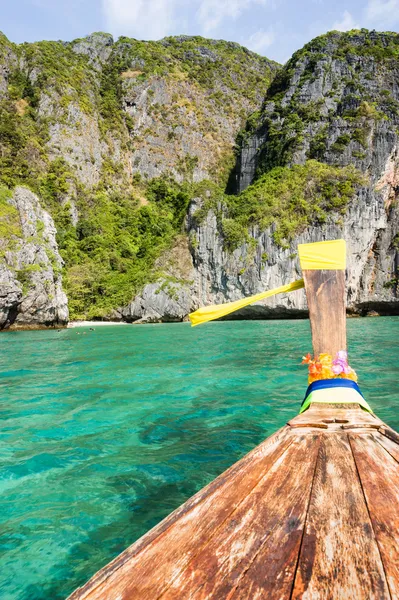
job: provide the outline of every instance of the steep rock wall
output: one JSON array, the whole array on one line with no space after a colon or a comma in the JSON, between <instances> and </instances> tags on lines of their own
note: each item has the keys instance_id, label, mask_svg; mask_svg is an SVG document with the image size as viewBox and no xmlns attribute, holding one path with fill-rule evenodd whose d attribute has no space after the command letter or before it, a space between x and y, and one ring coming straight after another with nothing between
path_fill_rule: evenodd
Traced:
<instances>
[{"instance_id":1,"label":"steep rock wall","mask_svg":"<svg viewBox=\"0 0 399 600\"><path fill-rule=\"evenodd\" d=\"M15 209L19 224L19 235L12 235L5 248L3 239L2 255L0 261L0 328L34 328L42 326L62 326L68 322L68 308L66 295L63 291L61 274L62 264L55 237L56 232L52 218L40 205L38 198L30 191L22 187L17 187L8 202Z\"/></svg>"},{"instance_id":2,"label":"steep rock wall","mask_svg":"<svg viewBox=\"0 0 399 600\"><path fill-rule=\"evenodd\" d=\"M199 198L191 203L187 223L189 238L192 242L191 250L192 266L190 283L175 282L170 290L163 279L157 284L147 285L122 316L130 321L152 322L185 320L190 312L201 306L232 301L289 283L302 277L297 254L297 244L341 238L347 239L347 305L350 313L364 315L376 312L380 314L399 314L399 298L395 281L397 276L399 260L398 250L394 242L399 228L399 214L389 203L393 185L385 183L386 171L381 180L382 189L374 195L369 189L361 189L351 203L342 223L330 222L322 226L312 226L303 231L287 249L282 249L273 242L273 229L261 232L255 226L249 233L255 244L245 243L233 252L224 249L224 239L216 215L211 210L203 220L198 221L195 216L202 202ZM305 316L308 312L304 289L287 294L276 296L245 308L231 318L292 318Z\"/></svg>"},{"instance_id":3,"label":"steep rock wall","mask_svg":"<svg viewBox=\"0 0 399 600\"><path fill-rule=\"evenodd\" d=\"M273 241L274 225L263 231L256 225L251 226L249 232L250 240L231 252L227 250L221 223L222 208L196 218L203 201L194 199L189 210L187 229L193 262L192 285L183 284L186 314L201 305L231 301L288 283L301 276L297 254L297 244L344 237L348 245L347 290L348 310L353 313L366 314L375 311L382 314L399 314L398 280L399 214L399 35L363 31L346 34L335 32L314 40L297 53L276 76L267 93L261 112L251 118L244 133L236 173L236 191L241 192L262 175L277 166L303 164L311 158L338 168L352 165L364 175L365 181L356 191L343 215L331 214L326 223L315 223L303 228L284 248ZM307 311L305 292L301 290L284 296L278 296L240 311L236 316L249 318L292 317L304 315ZM140 319L145 319L147 305L162 320L163 307L156 298L157 287L145 288L141 296ZM176 305L176 321L181 318L183 298L179 298L179 312Z\"/></svg>"},{"instance_id":4,"label":"steep rock wall","mask_svg":"<svg viewBox=\"0 0 399 600\"><path fill-rule=\"evenodd\" d=\"M256 227L249 233L256 243L254 252L253 246L247 243L231 253L224 250L224 241L215 214L210 211L204 221L199 223L193 217L190 221L190 233L196 237L196 248L193 254L195 273L195 284L191 287L195 306L231 301L288 283L302 277L297 256L297 244L340 238L346 239L348 255L347 268L347 302L350 312L364 314L374 310L382 314L399 314L399 300L395 284L386 285L394 280L398 263L398 251L394 242L398 232L399 222L398 214L386 200L390 192L389 184L376 196L366 189L360 190L352 202L341 224L331 222L324 225L310 227L303 231L287 249L281 249L274 243L271 229L261 233ZM276 296L257 305L249 306L237 315L246 318L291 316L302 316L307 309L305 293L301 290L282 296ZM195 215L197 205L193 202L191 215ZM267 260L262 259L267 254Z\"/></svg>"},{"instance_id":5,"label":"steep rock wall","mask_svg":"<svg viewBox=\"0 0 399 600\"><path fill-rule=\"evenodd\" d=\"M17 45L0 34L0 184L12 191L18 184L31 189L54 220L61 253L65 261L64 277L72 318L108 318L114 309L126 302L142 287L143 281L153 281L154 262L179 233L186 205L185 189L207 177L225 186L233 162L236 136L249 114L260 107L266 89L279 65L234 43L186 36L147 42L122 37L115 41L110 34L95 33L71 42L42 41ZM170 192L156 195L152 180L162 177ZM24 284L28 289L33 279L27 278ZM33 319L28 311L27 320Z\"/></svg>"}]
</instances>

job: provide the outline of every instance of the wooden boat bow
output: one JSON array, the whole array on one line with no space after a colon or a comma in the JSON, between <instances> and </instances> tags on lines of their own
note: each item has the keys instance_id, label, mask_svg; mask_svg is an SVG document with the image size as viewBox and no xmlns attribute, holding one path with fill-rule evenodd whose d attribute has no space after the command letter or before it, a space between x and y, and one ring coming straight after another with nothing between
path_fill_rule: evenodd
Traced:
<instances>
[{"instance_id":1,"label":"wooden boat bow","mask_svg":"<svg viewBox=\"0 0 399 600\"><path fill-rule=\"evenodd\" d=\"M399 599L399 435L376 416L355 404L328 404L312 403L306 411L289 421L286 425L190 499L72 594L69 600L255 600L260 598L270 600L300 599L309 600L378 600ZM321 270L304 270L315 353L336 351L346 349L344 290L344 270L330 270L326 273Z\"/></svg>"}]
</instances>

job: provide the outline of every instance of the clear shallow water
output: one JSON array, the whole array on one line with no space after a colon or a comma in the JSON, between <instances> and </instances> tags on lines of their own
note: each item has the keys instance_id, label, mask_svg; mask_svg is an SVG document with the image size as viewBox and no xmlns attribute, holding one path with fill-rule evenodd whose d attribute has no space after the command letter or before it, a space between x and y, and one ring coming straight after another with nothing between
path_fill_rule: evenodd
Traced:
<instances>
[{"instance_id":1,"label":"clear shallow water","mask_svg":"<svg viewBox=\"0 0 399 600\"><path fill-rule=\"evenodd\" d=\"M87 328L78 330L3 333L0 337L0 596L2 600L62 599L146 531L258 443L296 414L306 386L306 368L299 365L301 355L311 349L308 321L217 322L193 329L186 324L98 328L92 333ZM350 363L358 370L362 392L380 417L399 431L399 317L349 320Z\"/></svg>"}]
</instances>

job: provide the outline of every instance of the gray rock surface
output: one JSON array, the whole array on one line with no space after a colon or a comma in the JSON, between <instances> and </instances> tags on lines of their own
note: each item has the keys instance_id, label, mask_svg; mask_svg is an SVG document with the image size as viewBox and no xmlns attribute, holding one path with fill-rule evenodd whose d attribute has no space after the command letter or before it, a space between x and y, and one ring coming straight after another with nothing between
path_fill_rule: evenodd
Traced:
<instances>
[{"instance_id":1,"label":"gray rock surface","mask_svg":"<svg viewBox=\"0 0 399 600\"><path fill-rule=\"evenodd\" d=\"M238 174L237 188L240 192L253 182L259 173L283 164L302 164L310 157L332 165L343 166L352 164L362 171L370 174L375 181L379 178L389 157L398 146L399 116L399 62L395 59L378 57L380 52L393 41L397 44L397 34L366 32L356 34L341 34L336 32L315 39L289 61L276 79L283 83L272 84L266 97L258 124L242 143ZM365 53L365 47L376 45L376 55ZM318 145L314 145L318 135L323 137ZM345 52L345 44L351 48Z\"/></svg>"},{"instance_id":2,"label":"gray rock surface","mask_svg":"<svg viewBox=\"0 0 399 600\"><path fill-rule=\"evenodd\" d=\"M392 243L399 229L399 218L397 212L390 209L387 201L391 188L391 184L385 184L380 193L374 196L369 189L361 189L353 200L341 224L330 222L322 226L309 227L298 236L288 249L284 250L276 246L272 237L273 229L261 232L255 227L250 233L256 244L255 254L249 244L245 244L232 253L223 250L223 237L220 232L216 216L210 211L203 222L197 223L194 216L198 206L195 202L191 205L189 225L191 237L195 235L197 241L193 256L195 271L195 280L192 291L196 306L232 301L289 283L301 277L297 249L297 244L341 238L347 240L347 299L349 312L364 314L374 310L380 313L399 314L399 300L395 287L386 287L386 283L394 278L398 262L398 252ZM303 316L307 310L306 297L303 289L284 295L276 296L246 308L236 315L248 318L295 316ZM396 178L399 172L397 161L396 166ZM261 258L267 254L266 262Z\"/></svg>"},{"instance_id":3,"label":"gray rock surface","mask_svg":"<svg viewBox=\"0 0 399 600\"><path fill-rule=\"evenodd\" d=\"M398 270L399 254L394 241L399 230L399 214L390 204L390 198L399 181L399 158L396 151L394 166L389 159L377 184L378 192L368 188L359 189L341 223L331 221L321 226L310 226L298 236L288 249L277 247L273 240L273 228L261 232L255 226L249 233L256 243L255 252L252 245L246 243L232 253L224 249L224 240L215 214L210 210L205 219L198 222L195 215L202 202L198 198L191 203L187 223L188 238L196 241L191 247L193 265L191 285L175 283L170 289L163 280L155 284L146 285L142 293L122 313L123 318L130 321L153 322L185 320L190 312L201 306L233 301L289 283L302 277L297 254L297 244L342 238L347 241L347 305L350 313L364 315L374 312L381 314L399 314L399 298L395 284L387 287L387 282L392 281ZM235 314L232 318L288 318L303 317L308 313L304 289L289 294L279 295L245 308Z\"/></svg>"},{"instance_id":4,"label":"gray rock surface","mask_svg":"<svg viewBox=\"0 0 399 600\"><path fill-rule=\"evenodd\" d=\"M9 203L18 210L22 236L14 240L13 249L6 251L4 257L0 261L0 328L36 327L65 325L68 320L68 310L67 299L62 287L62 280L61 276L62 260L59 254L55 236L56 232L52 218L41 206L37 196L24 187L16 187Z\"/></svg>"},{"instance_id":5,"label":"gray rock surface","mask_svg":"<svg viewBox=\"0 0 399 600\"><path fill-rule=\"evenodd\" d=\"M81 39L74 41L72 47L74 52L88 56L91 64L97 69L101 69L102 64L107 61L112 51L112 47L114 43L113 35L101 32L95 32Z\"/></svg>"},{"instance_id":6,"label":"gray rock surface","mask_svg":"<svg viewBox=\"0 0 399 600\"><path fill-rule=\"evenodd\" d=\"M367 183L359 188L350 202L346 213L338 218L333 215L325 224L310 226L299 234L286 250L273 242L273 226L264 232L253 226L249 233L255 243L242 245L233 252L226 251L218 217L211 210L201 222L195 218L202 201L194 200L190 206L187 225L193 263L193 283L188 294L184 286L187 312L200 306L232 301L286 284L301 277L297 252L297 244L339 238L346 239L348 252L347 275L347 294L348 310L358 315L375 311L381 314L399 314L398 278L399 274L399 64L397 60L381 59L394 34L359 33L355 34L330 34L311 43L294 57L277 77L266 98L257 126L244 137L238 166L237 191L242 191L255 180L259 174L279 165L302 164L311 157L335 166L354 165L366 175ZM236 316L252 318L295 317L305 315L307 310L305 292L300 290L283 296L277 296L242 310ZM155 301L156 287L146 287L138 302L142 316ZM168 315L173 312L168 301L164 299L156 310L161 319L162 306L168 305ZM376 43L376 53L365 54L364 47Z\"/></svg>"},{"instance_id":7,"label":"gray rock surface","mask_svg":"<svg viewBox=\"0 0 399 600\"><path fill-rule=\"evenodd\" d=\"M141 83L139 79L141 70L127 70L124 77L123 94L124 110L132 118L133 128L131 133L134 141L129 159L131 172L149 178L157 177L164 173L170 173L177 181L190 180L196 182L206 179L212 179L215 166L221 157L230 155L237 134L243 124L242 113L249 114L251 110L249 101L243 97L239 105L235 103L230 90L217 83L213 93L219 92L226 99L224 103L218 105L187 78L182 80L170 77L150 77Z\"/></svg>"},{"instance_id":8,"label":"gray rock surface","mask_svg":"<svg viewBox=\"0 0 399 600\"><path fill-rule=\"evenodd\" d=\"M397 286L398 282L399 108L399 61L387 53L395 35L361 31L344 35L337 32L318 38L296 54L283 69L247 51L229 53L239 46L183 37L147 43L123 38L114 43L111 35L98 33L65 45L71 70L49 78L37 94L37 121L47 125L44 139L46 160L63 159L70 170L69 191L58 194L57 201L70 205L73 224L84 217L79 199L96 189L133 191L140 178L149 179L166 173L181 181L222 180L231 163L236 135L249 113L261 105L265 82L272 73L278 73L265 98L260 113L249 121L236 170L236 189L241 192L261 174L276 166L302 164L311 158L336 166L354 165L367 176L369 182L357 190L342 218L333 215L325 224L303 229L287 250L273 243L273 226L265 232L254 226L249 233L253 241L231 252L226 251L219 216L210 211L200 222L195 215L202 201L193 199L186 221L185 233L172 252L172 258L158 264L158 278L153 277L136 298L110 316L135 322L186 320L188 313L201 305L230 301L287 283L301 276L296 253L297 243L344 237L348 242L348 306L351 311L364 314L370 311L398 313ZM11 201L21 216L22 237L5 255L0 265L0 326L64 323L68 318L66 301L59 273L61 261L56 245L54 223L31 192L17 187ZM7 97L8 77L17 60L21 72L32 84L43 81L40 62L32 66L29 56L5 40L0 58L0 95ZM303 290L246 309L240 314L250 318L304 315L307 307ZM101 102L112 85L116 85L118 92L112 113ZM14 107L22 117L30 101L22 98ZM249 95L244 81L260 82ZM29 159L44 160L32 147Z\"/></svg>"},{"instance_id":9,"label":"gray rock surface","mask_svg":"<svg viewBox=\"0 0 399 600\"><path fill-rule=\"evenodd\" d=\"M185 320L191 309L192 303L192 295L190 287L176 283L171 283L163 281L160 283L147 284L140 295L136 297L132 303L127 308L122 310L121 313L123 320L130 322L143 323L166 322L179 322Z\"/></svg>"},{"instance_id":10,"label":"gray rock surface","mask_svg":"<svg viewBox=\"0 0 399 600\"><path fill-rule=\"evenodd\" d=\"M146 285L141 292L128 306L116 311L112 317L136 323L165 322L180 322L186 320L189 313L196 308L196 301L193 291L193 287L196 275L193 263L193 257L191 253L188 236L182 235L176 241L174 247L163 255L157 262L157 267L160 274L157 281Z\"/></svg>"},{"instance_id":11,"label":"gray rock surface","mask_svg":"<svg viewBox=\"0 0 399 600\"><path fill-rule=\"evenodd\" d=\"M0 179L7 187L21 181L32 183L32 178L40 182L49 205L51 197L56 209L53 214L63 226L58 205L68 206L72 225L78 229L79 221L87 219L90 204L98 199L100 194L121 198L135 198L141 206L146 203L143 180L169 174L179 181L198 181L207 178L224 182L234 159L235 137L250 113L260 107L265 89L279 65L238 45L195 37L168 38L158 42L146 42L123 37L116 41L107 33L94 33L84 38L69 42L45 42L14 44L0 33L0 98L13 135L3 135L0 141L0 155L20 158ZM31 246L22 255L19 248L7 256L3 266L3 325L22 322L25 310L27 323L65 319L63 314L49 316L44 308L40 314L35 312L37 305L50 306L50 295L58 307L62 304L55 290L29 304L29 300L37 291L39 277ZM161 288L149 311L173 319L182 318L182 304L187 301L187 294L172 290L180 285L170 277L160 282ZM139 301L126 312L126 318L140 318L142 313ZM165 289L170 291L173 301L167 303ZM28 278L23 284L18 280L17 273ZM181 308L172 306L176 296ZM149 295L144 292L143 304L147 303Z\"/></svg>"},{"instance_id":12,"label":"gray rock surface","mask_svg":"<svg viewBox=\"0 0 399 600\"><path fill-rule=\"evenodd\" d=\"M59 90L59 86L50 86L41 94L39 116L50 121L48 151L52 159L61 157L72 167L72 171L79 181L89 188L97 185L111 161L123 170L128 179L137 174L147 179L170 173L177 181L189 180L196 181L214 177L220 162L232 160L235 138L248 115L260 105L264 92L261 86L254 93L255 97L250 100L239 86L248 71L261 82L277 70L279 66L246 50L247 64L239 66L237 73L227 65L223 69L220 65L224 60L219 51L210 50L200 45L194 51L182 52L180 58L162 58L162 52L157 44L173 49L177 44L169 39L157 43L128 40L114 42L110 34L94 33L86 37L67 44L76 54L88 59L85 75L85 90L87 98L81 107L81 99L73 88ZM120 69L122 78L120 101L121 120L116 131L104 120L99 101L103 92L102 87L112 68ZM199 85L195 77L188 75L187 66L219 63L223 78L215 76L206 84ZM152 63L159 60L164 61L162 75L151 74ZM193 38L186 36L180 39L180 43L190 42ZM145 45L149 47L144 51L145 59L141 57ZM239 44L230 47L239 51Z\"/></svg>"}]
</instances>

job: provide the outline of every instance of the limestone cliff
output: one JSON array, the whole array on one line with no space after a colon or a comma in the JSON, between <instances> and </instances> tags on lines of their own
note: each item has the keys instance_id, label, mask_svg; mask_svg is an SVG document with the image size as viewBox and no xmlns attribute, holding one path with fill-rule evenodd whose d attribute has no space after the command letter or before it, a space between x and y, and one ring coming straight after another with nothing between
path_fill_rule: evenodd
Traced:
<instances>
[{"instance_id":1,"label":"limestone cliff","mask_svg":"<svg viewBox=\"0 0 399 600\"><path fill-rule=\"evenodd\" d=\"M95 33L85 38L68 42L43 42L15 45L0 34L0 183L12 191L18 184L30 188L53 218L57 229L57 242L64 261L64 282L72 318L106 318L120 305L126 304L145 283L157 277L154 271L156 261L179 234L193 185L207 178L225 187L235 156L234 151L236 136L251 112L259 108L268 85L278 68L277 64L234 43L187 36L164 39L158 42L144 42L123 37L116 41L109 34Z\"/></svg>"},{"instance_id":2,"label":"limestone cliff","mask_svg":"<svg viewBox=\"0 0 399 600\"><path fill-rule=\"evenodd\" d=\"M184 36L147 43L123 37L116 41L109 34L97 33L73 42L45 42L17 45L0 36L0 197L4 211L0 215L0 243L3 251L0 293L3 324L59 324L68 319L59 270L63 261L63 282L72 318L124 319L131 322L180 321L199 305L232 300L292 281L299 276L296 244L342 236L348 240L348 307L353 313L398 313L399 83L399 35L362 30L345 33L332 32L305 45L283 68L233 43ZM239 317L299 317L307 312L303 290L247 308ZM23 224L26 211L31 215L36 233Z\"/></svg>"},{"instance_id":3,"label":"limestone cliff","mask_svg":"<svg viewBox=\"0 0 399 600\"><path fill-rule=\"evenodd\" d=\"M17 187L11 196L4 197L4 187L1 199L2 222L6 224L7 232L3 230L0 242L0 328L35 328L43 325L52 326L65 325L68 321L68 312L67 299L62 287L62 260L58 251L55 226L51 217L40 205L38 198L26 188Z\"/></svg>"},{"instance_id":4,"label":"limestone cliff","mask_svg":"<svg viewBox=\"0 0 399 600\"><path fill-rule=\"evenodd\" d=\"M192 261L191 285L184 284L173 291L178 297L175 312L177 318L201 305L230 301L290 282L300 276L296 247L298 243L343 237L348 241L348 266L347 273L348 307L351 312L365 314L374 311L383 314L399 314L398 288L399 248L399 35L361 31L344 34L334 32L316 39L296 54L277 75L267 92L262 111L252 116L243 134L236 172L237 191L242 193L232 214L227 197L207 211L206 198L193 201L188 214L187 225ZM244 205L252 193L262 196L262 186L278 175L276 167L284 167L288 179L293 165L306 165L314 159L335 169L352 165L364 179L345 204L332 202L328 213L310 215L285 237L279 233L288 229L281 226L282 215L269 219L270 225L263 228L260 218L246 214ZM243 309L238 316L249 318L305 315L306 299L303 290ZM162 317L165 298L157 296L154 286L146 289L130 308L138 319ZM241 226L244 216L248 232L247 238L233 248L226 248L226 219ZM301 200L311 205L312 188L316 183L309 180L309 190ZM299 201L292 214L304 211ZM173 313L169 300L168 315Z\"/></svg>"}]
</instances>

